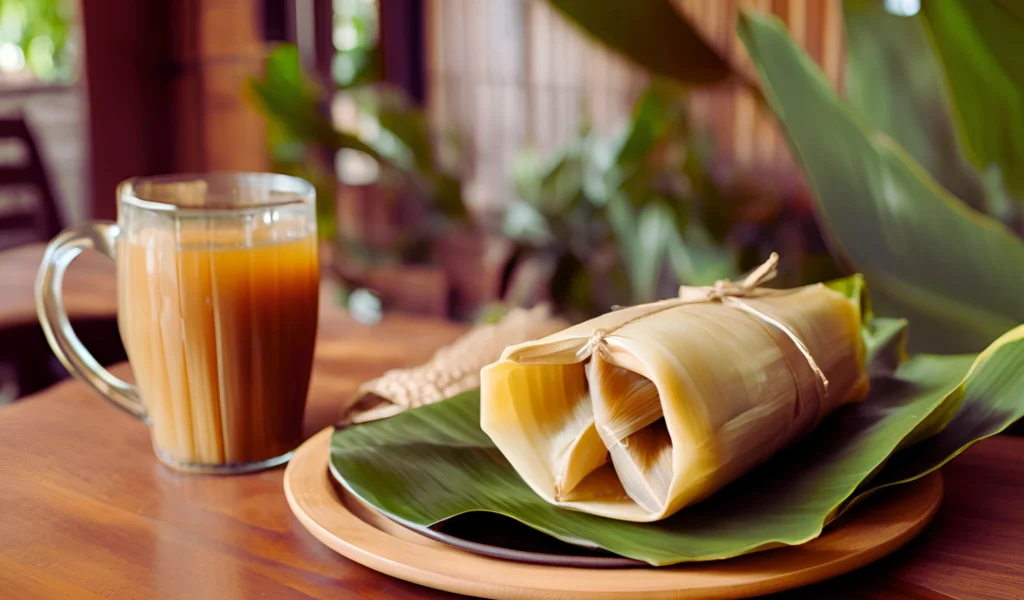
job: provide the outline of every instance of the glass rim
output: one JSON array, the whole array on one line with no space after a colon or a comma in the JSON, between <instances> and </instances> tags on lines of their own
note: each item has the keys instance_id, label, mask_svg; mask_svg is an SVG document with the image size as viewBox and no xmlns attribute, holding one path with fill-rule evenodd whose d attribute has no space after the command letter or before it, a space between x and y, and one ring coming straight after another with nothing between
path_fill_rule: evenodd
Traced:
<instances>
[{"instance_id":1,"label":"glass rim","mask_svg":"<svg viewBox=\"0 0 1024 600\"><path fill-rule=\"evenodd\" d=\"M209 216L229 216L299 205L315 203L315 187L303 178L276 173L236 171L213 171L202 173L189 173L131 177L118 184L116 194L118 203L145 210L176 215ZM200 181L209 181L214 179L242 181L248 180L252 182L251 188L282 192L287 195L280 200L223 206L182 206L169 202L143 198L136 190L139 185L145 183L184 183Z\"/></svg>"}]
</instances>

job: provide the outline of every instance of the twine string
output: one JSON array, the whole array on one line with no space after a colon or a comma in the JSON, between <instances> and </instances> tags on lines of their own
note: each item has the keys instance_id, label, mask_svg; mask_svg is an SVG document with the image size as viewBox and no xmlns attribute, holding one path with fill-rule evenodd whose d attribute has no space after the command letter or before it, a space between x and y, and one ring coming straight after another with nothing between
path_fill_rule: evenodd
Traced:
<instances>
[{"instance_id":1,"label":"twine string","mask_svg":"<svg viewBox=\"0 0 1024 600\"><path fill-rule=\"evenodd\" d=\"M685 305L709 302L718 302L742 311L779 330L791 340L806 360L817 380L817 387L821 398L825 398L828 391L829 381L806 345L793 330L780 321L742 300L755 292L759 286L770 281L776 277L779 260L779 255L773 252L768 259L739 282L723 279L715 282L703 298L677 298L654 303L651 310L632 317L610 329L596 329L575 356L581 360L591 355L604 343L605 338L624 326L672 308ZM682 295L683 286L679 290Z\"/></svg>"}]
</instances>

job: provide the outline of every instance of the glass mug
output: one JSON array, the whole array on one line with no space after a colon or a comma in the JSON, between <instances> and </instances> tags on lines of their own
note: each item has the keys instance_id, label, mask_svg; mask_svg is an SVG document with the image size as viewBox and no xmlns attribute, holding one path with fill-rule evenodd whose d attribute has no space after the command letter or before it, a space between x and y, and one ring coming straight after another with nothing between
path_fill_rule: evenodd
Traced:
<instances>
[{"instance_id":1,"label":"glass mug","mask_svg":"<svg viewBox=\"0 0 1024 600\"><path fill-rule=\"evenodd\" d=\"M129 179L118 186L118 223L94 222L68 229L49 243L36 283L37 312L48 342L65 367L102 396L150 425L153 446L159 459L172 468L192 472L241 474L285 463L302 439L303 416L312 364L318 316L319 281L314 188L304 180L276 174L218 173ZM118 327L137 383L132 386L102 368L75 336L63 306L62 281L67 265L87 247L105 254L117 263Z\"/></svg>"}]
</instances>

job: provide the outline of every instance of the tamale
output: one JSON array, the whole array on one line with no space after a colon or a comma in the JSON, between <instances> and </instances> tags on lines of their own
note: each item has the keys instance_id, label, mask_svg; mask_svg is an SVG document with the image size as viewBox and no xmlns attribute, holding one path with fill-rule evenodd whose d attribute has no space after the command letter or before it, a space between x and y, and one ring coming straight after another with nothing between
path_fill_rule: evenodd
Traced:
<instances>
[{"instance_id":1,"label":"tamale","mask_svg":"<svg viewBox=\"0 0 1024 600\"><path fill-rule=\"evenodd\" d=\"M507 348L498 361L482 369L481 426L535 493L556 505L612 518L634 521L656 521L709 496L810 431L838 406L864 398L868 389L859 305L841 294L819 284L790 290L768 290L751 286L721 293L719 288L682 288L681 298L617 310L547 337Z\"/></svg>"}]
</instances>

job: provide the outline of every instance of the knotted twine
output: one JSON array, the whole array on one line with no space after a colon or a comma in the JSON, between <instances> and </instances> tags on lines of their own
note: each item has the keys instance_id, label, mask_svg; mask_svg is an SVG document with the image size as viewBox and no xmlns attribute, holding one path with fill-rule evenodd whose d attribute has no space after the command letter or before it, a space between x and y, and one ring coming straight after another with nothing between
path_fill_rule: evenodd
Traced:
<instances>
[{"instance_id":1,"label":"knotted twine","mask_svg":"<svg viewBox=\"0 0 1024 600\"><path fill-rule=\"evenodd\" d=\"M576 357L582 360L596 351L609 335L627 325L661 312L681 306L691 304L715 302L738 309L761 321L778 329L792 341L803 356L816 377L818 392L821 399L825 398L828 390L829 382L824 372L819 366L808 348L795 332L783 323L746 302L741 299L753 294L759 286L776 278L779 255L773 252L765 262L750 273L740 282L723 279L715 282L703 297L684 297L692 288L680 285L680 297L655 303L653 310L635 316L609 329L596 329L581 349L577 352Z\"/></svg>"}]
</instances>

